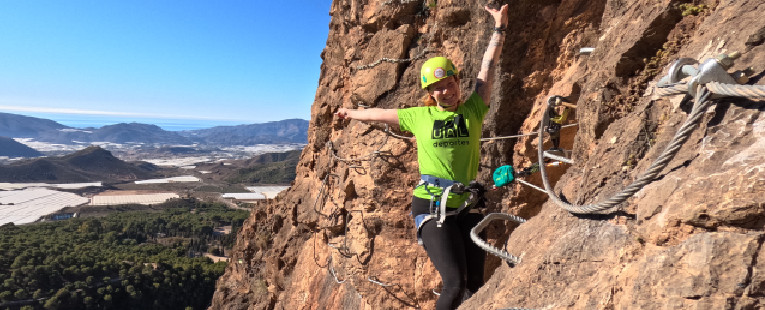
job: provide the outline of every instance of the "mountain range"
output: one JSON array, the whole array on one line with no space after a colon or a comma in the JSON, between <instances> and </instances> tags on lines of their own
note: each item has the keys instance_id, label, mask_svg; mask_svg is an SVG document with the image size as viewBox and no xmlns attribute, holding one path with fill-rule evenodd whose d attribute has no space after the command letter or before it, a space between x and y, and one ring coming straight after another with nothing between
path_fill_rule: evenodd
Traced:
<instances>
[{"instance_id":1,"label":"mountain range","mask_svg":"<svg viewBox=\"0 0 765 310\"><path fill-rule=\"evenodd\" d=\"M90 147L68 155L57 157L45 157L17 162L0 167L0 182L32 182L65 183L91 182L95 180L100 180L106 183L121 182L121 181L152 178L161 176L156 172L160 169L150 163L142 162L130 163L122 161L112 155L109 151L96 147Z\"/></svg>"},{"instance_id":2,"label":"mountain range","mask_svg":"<svg viewBox=\"0 0 765 310\"><path fill-rule=\"evenodd\" d=\"M8 113L0 113L0 137L21 138L31 138L41 142L58 143L70 143L74 141L82 142L143 143L176 144L191 144L196 143L216 146L291 143L307 143L308 120L291 119L258 124L254 124L231 126L218 126L207 129L184 131L167 131L155 125L136 123L123 123L93 128L80 129L60 124L55 121Z\"/></svg>"}]
</instances>

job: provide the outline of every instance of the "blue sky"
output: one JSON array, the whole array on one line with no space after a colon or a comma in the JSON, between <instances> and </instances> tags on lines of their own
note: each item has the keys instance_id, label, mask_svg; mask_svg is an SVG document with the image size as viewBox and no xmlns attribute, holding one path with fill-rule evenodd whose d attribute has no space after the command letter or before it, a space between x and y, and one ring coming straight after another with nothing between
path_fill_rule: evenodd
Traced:
<instances>
[{"instance_id":1,"label":"blue sky","mask_svg":"<svg viewBox=\"0 0 765 310\"><path fill-rule=\"evenodd\" d=\"M308 119L320 71L321 53L327 38L331 0L268 1L264 0L235 0L221 1L199 0L126 0L122 1L44 0L6 0L0 11L0 111L55 119L54 115L133 119L139 122L145 119L177 118L208 122L212 125L257 123L292 118Z\"/></svg>"}]
</instances>

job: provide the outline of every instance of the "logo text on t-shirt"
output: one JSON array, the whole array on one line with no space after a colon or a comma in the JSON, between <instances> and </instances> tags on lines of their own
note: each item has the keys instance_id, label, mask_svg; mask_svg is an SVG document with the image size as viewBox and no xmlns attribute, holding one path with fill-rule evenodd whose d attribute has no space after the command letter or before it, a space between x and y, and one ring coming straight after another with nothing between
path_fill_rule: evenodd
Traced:
<instances>
[{"instance_id":1,"label":"logo text on t-shirt","mask_svg":"<svg viewBox=\"0 0 765 310\"><path fill-rule=\"evenodd\" d=\"M469 132L464 118L461 114L457 114L453 119L447 120L434 120L433 127L431 134L431 139L461 138L465 137L469 137ZM454 142L449 144L453 146ZM450 145L448 144L443 146Z\"/></svg>"}]
</instances>

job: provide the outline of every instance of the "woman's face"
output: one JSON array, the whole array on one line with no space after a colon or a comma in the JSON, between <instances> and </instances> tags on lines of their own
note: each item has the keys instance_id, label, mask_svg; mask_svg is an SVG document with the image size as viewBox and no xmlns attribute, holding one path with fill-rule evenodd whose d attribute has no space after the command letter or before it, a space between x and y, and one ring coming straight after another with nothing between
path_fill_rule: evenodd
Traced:
<instances>
[{"instance_id":1,"label":"woman's face","mask_svg":"<svg viewBox=\"0 0 765 310\"><path fill-rule=\"evenodd\" d=\"M449 111L455 111L461 102L461 96L459 84L455 76L450 76L428 86L428 92L435 100L439 106Z\"/></svg>"}]
</instances>

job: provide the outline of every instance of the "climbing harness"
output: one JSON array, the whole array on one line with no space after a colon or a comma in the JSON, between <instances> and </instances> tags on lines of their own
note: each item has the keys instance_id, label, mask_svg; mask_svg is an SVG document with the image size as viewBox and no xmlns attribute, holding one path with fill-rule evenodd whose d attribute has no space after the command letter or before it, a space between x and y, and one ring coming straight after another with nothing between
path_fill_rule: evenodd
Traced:
<instances>
[{"instance_id":1,"label":"climbing harness","mask_svg":"<svg viewBox=\"0 0 765 310\"><path fill-rule=\"evenodd\" d=\"M418 244L423 245L421 237L421 228L427 222L435 219L437 222L437 227L441 227L447 217L457 215L472 208L483 206L483 194L485 190L482 185L472 180L468 186L456 181L437 177L430 175L422 175L420 181L416 187L423 186L430 195L429 214L418 214L414 218L417 235ZM459 208L447 208L448 195L452 193L460 195L469 192L470 195ZM442 191L440 195L431 193L427 186L441 187Z\"/></svg>"},{"instance_id":2,"label":"climbing harness","mask_svg":"<svg viewBox=\"0 0 765 310\"><path fill-rule=\"evenodd\" d=\"M420 214L415 217L415 224L417 231L418 244L423 245L420 233L422 225L429 220L437 219L439 228L447 216L457 215L465 211L466 208L483 208L485 205L484 189L482 185L476 182L471 182L468 188L458 182L450 180L437 178L430 176L424 175L418 186L430 184L444 188L442 195L442 200L436 200L435 196L431 196L430 204L431 210L431 214ZM491 213L483 218L476 226L471 229L470 236L474 243L489 253L504 259L513 264L520 263L520 258L512 255L504 251L492 246L480 239L479 235L491 220L502 219L522 223L526 221L522 218L512 215L501 213ZM471 192L470 198L459 208L454 210L446 211L446 198L449 192L457 193L457 194L466 192L467 191ZM515 180L513 168L508 165L500 167L494 174L495 178L495 185L499 183L505 185ZM520 174L527 175L533 173L539 168L532 166L521 170ZM434 202L436 206L435 211L433 207ZM435 295L440 295L434 291Z\"/></svg>"},{"instance_id":3,"label":"climbing harness","mask_svg":"<svg viewBox=\"0 0 765 310\"><path fill-rule=\"evenodd\" d=\"M545 130L548 134L553 145L553 147L547 152L556 152L563 153L563 151L560 147L560 131L562 128L562 123L566 121L571 110L571 109L576 107L570 104L570 100L562 96L555 95L548 98L548 105L545 113L549 121L545 126ZM562 107L562 112L558 114L557 110Z\"/></svg>"},{"instance_id":4,"label":"climbing harness","mask_svg":"<svg viewBox=\"0 0 765 310\"><path fill-rule=\"evenodd\" d=\"M571 164L574 162L565 156L565 151L560 146L560 130L563 128L562 123L566 121L571 110L576 108L576 106L572 104L568 98L557 95L553 95L548 98L546 110L543 119L549 119L543 125L545 129L544 131L547 132L553 145L549 150L543 151L544 158L566 163ZM562 110L559 114L557 109L562 109Z\"/></svg>"},{"instance_id":5,"label":"climbing harness","mask_svg":"<svg viewBox=\"0 0 765 310\"><path fill-rule=\"evenodd\" d=\"M549 183L543 163L545 155L542 149L544 126L551 121L546 113L540 123L538 142L539 144L538 153L540 169L545 190L552 201L562 208L572 213L594 213L614 208L625 201L646 185L652 182L674 157L696 127L704 113L714 102L710 99L712 94L727 96L739 96L751 99L765 99L765 85L738 85L736 79L727 73L734 60L740 56L737 52L730 55L721 55L716 59L709 59L697 67L692 66L697 63L694 59L683 58L676 61L670 66L668 75L662 78L657 85L656 93L665 96L687 92L695 98L693 108L685 122L678 130L670 143L646 171L631 184L613 196L601 202L583 205L575 205L561 200L553 191ZM735 72L741 81L741 72ZM689 82L681 82L686 78L690 78Z\"/></svg>"}]
</instances>

